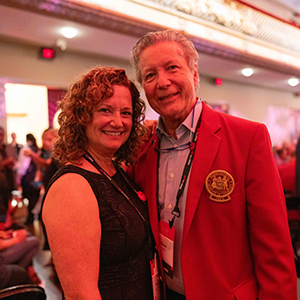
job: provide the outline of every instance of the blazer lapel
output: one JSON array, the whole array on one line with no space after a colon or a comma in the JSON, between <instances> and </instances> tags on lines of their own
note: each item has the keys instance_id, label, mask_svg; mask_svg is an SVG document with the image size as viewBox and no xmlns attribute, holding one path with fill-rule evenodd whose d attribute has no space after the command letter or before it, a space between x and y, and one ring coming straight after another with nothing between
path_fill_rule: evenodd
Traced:
<instances>
[{"instance_id":1,"label":"blazer lapel","mask_svg":"<svg viewBox=\"0 0 300 300\"><path fill-rule=\"evenodd\" d=\"M215 133L221 128L218 118L214 111L205 104L203 103L202 117L197 144L191 171L188 189L186 205L183 238L183 242L186 237L190 227L204 187L206 178L210 171L214 159L217 154L221 140Z\"/></svg>"}]
</instances>

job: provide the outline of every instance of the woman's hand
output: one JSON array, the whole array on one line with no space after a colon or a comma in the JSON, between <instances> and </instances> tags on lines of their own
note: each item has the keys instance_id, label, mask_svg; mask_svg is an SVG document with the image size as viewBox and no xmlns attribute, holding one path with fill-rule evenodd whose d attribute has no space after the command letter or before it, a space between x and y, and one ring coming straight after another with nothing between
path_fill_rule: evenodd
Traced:
<instances>
[{"instance_id":1,"label":"woman's hand","mask_svg":"<svg viewBox=\"0 0 300 300\"><path fill-rule=\"evenodd\" d=\"M15 238L18 243L19 243L26 239L27 235L27 233L25 229L21 229L19 230L13 231L12 233L12 237Z\"/></svg>"},{"instance_id":2,"label":"woman's hand","mask_svg":"<svg viewBox=\"0 0 300 300\"><path fill-rule=\"evenodd\" d=\"M26 230L22 229L14 231L12 231L12 236L9 238L5 239L1 238L0 241L0 250L2 250L12 246L15 244L19 243L26 239L27 234Z\"/></svg>"},{"instance_id":3,"label":"woman's hand","mask_svg":"<svg viewBox=\"0 0 300 300\"><path fill-rule=\"evenodd\" d=\"M0 233L0 238L3 239L8 239L12 238L12 232L14 231L10 230L6 230L8 231L1 230Z\"/></svg>"},{"instance_id":4,"label":"woman's hand","mask_svg":"<svg viewBox=\"0 0 300 300\"><path fill-rule=\"evenodd\" d=\"M33 153L33 152L30 148L26 148L26 150L25 148L23 152L24 156L26 156L29 157L27 156L31 157Z\"/></svg>"}]
</instances>

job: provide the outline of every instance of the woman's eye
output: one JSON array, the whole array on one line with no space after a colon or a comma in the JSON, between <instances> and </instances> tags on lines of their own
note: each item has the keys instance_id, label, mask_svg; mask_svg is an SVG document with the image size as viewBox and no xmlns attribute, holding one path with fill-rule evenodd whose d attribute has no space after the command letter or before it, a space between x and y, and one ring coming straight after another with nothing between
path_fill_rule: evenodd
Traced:
<instances>
[{"instance_id":1,"label":"woman's eye","mask_svg":"<svg viewBox=\"0 0 300 300\"><path fill-rule=\"evenodd\" d=\"M98 111L104 113L108 113L109 111L110 110L106 108L102 108Z\"/></svg>"}]
</instances>

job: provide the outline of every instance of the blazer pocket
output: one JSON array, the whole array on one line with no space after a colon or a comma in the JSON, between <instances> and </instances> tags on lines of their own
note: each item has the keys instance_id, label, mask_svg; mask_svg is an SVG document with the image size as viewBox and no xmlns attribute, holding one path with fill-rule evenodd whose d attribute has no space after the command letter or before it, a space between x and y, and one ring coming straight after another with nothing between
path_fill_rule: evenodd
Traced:
<instances>
[{"instance_id":1,"label":"blazer pocket","mask_svg":"<svg viewBox=\"0 0 300 300\"><path fill-rule=\"evenodd\" d=\"M234 295L236 300L256 300L258 297L258 285L255 274L253 276L246 281L241 284L233 290Z\"/></svg>"}]
</instances>

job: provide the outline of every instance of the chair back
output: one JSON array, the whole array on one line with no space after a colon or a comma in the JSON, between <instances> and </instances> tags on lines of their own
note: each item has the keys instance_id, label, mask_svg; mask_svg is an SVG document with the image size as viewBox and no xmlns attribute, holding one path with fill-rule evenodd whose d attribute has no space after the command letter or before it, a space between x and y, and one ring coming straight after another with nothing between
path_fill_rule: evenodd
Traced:
<instances>
[{"instance_id":1,"label":"chair back","mask_svg":"<svg viewBox=\"0 0 300 300\"><path fill-rule=\"evenodd\" d=\"M25 284L27 285L22 285L14 286L0 290L0 299L11 300L46 300L46 297L45 290L41 287L37 285L31 284Z\"/></svg>"}]
</instances>

